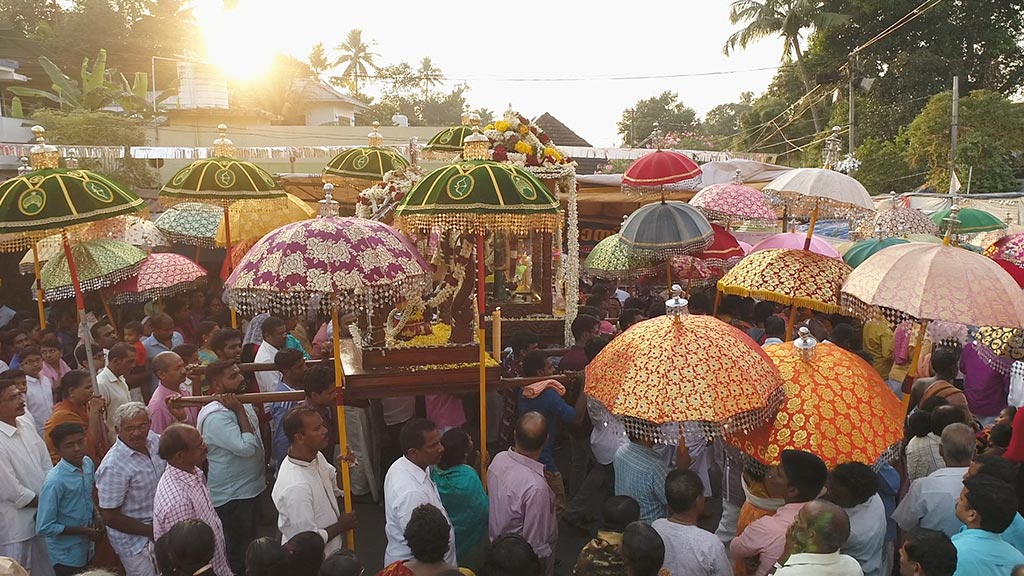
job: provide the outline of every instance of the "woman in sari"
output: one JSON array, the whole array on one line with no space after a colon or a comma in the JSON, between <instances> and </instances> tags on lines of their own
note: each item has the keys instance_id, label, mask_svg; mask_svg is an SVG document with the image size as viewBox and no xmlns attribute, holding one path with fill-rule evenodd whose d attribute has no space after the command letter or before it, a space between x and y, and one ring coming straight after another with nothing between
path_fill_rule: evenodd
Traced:
<instances>
[{"instance_id":1,"label":"woman in sari","mask_svg":"<svg viewBox=\"0 0 1024 576\"><path fill-rule=\"evenodd\" d=\"M51 416L45 423L45 441L54 464L60 460L49 434L58 424L73 423L82 425L86 431L86 454L95 462L99 462L111 445L107 437L104 415L106 403L105 399L95 394L90 374L82 370L71 370L64 375L58 389L62 400L55 405Z\"/></svg>"},{"instance_id":2,"label":"woman in sari","mask_svg":"<svg viewBox=\"0 0 1024 576\"><path fill-rule=\"evenodd\" d=\"M431 468L431 475L454 529L458 564L474 569L482 565L487 539L489 511L489 501L477 472L468 463L475 451L471 437L461 427L446 431L440 440L445 450L438 465Z\"/></svg>"}]
</instances>

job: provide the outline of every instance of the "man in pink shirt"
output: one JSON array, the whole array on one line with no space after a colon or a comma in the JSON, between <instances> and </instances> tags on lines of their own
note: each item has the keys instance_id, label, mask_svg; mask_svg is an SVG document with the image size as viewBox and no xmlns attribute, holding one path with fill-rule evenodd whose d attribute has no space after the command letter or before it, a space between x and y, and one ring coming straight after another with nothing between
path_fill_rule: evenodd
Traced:
<instances>
[{"instance_id":1,"label":"man in pink shirt","mask_svg":"<svg viewBox=\"0 0 1024 576\"><path fill-rule=\"evenodd\" d=\"M177 353L166 351L156 355L152 362L153 371L159 381L159 385L154 392L147 407L151 418L151 430L158 434L163 433L164 429L177 422L183 421L195 427L197 410L193 408L184 410L184 420L172 413L167 400L179 396L191 396L191 390L184 385L186 378L186 368L183 360Z\"/></svg>"},{"instance_id":2,"label":"man in pink shirt","mask_svg":"<svg viewBox=\"0 0 1024 576\"><path fill-rule=\"evenodd\" d=\"M775 564L785 551L787 531L804 504L817 498L824 486L828 475L827 467L817 455L800 450L783 450L780 459L780 465L769 469L765 478L765 487L770 498L783 499L786 503L773 515L761 518L752 523L738 536L732 540L729 549L734 559L743 559L753 576L765 576L771 572Z\"/></svg>"}]
</instances>

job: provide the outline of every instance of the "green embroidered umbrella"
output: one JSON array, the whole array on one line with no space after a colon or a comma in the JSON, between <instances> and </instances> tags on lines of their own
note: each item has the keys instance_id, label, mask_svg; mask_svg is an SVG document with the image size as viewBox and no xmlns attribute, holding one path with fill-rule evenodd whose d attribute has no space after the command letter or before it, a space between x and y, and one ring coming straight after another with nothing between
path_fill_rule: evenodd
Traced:
<instances>
[{"instance_id":1,"label":"green embroidered umbrella","mask_svg":"<svg viewBox=\"0 0 1024 576\"><path fill-rule=\"evenodd\" d=\"M971 234L1006 229L1008 224L992 214L981 209L960 208L957 216L959 224L954 231L959 234ZM944 234L946 226L946 220L951 217L952 209L948 209L931 214L930 218L940 229Z\"/></svg>"},{"instance_id":2,"label":"green embroidered umbrella","mask_svg":"<svg viewBox=\"0 0 1024 576\"><path fill-rule=\"evenodd\" d=\"M148 256L144 251L124 242L110 239L96 239L73 244L69 252L77 269L79 282L83 291L93 291L112 286L118 282L135 275ZM41 271L41 279L46 300L57 300L71 298L75 293L68 257L63 253L55 256L44 265Z\"/></svg>"},{"instance_id":3,"label":"green embroidered umbrella","mask_svg":"<svg viewBox=\"0 0 1024 576\"><path fill-rule=\"evenodd\" d=\"M409 162L395 150L383 146L383 136L378 132L379 122L373 122L373 131L368 136L370 146L348 149L338 154L327 163L322 174L323 182L339 186L348 186L357 190L362 190L377 182L383 181L386 173L409 166Z\"/></svg>"},{"instance_id":4,"label":"green embroidered umbrella","mask_svg":"<svg viewBox=\"0 0 1024 576\"><path fill-rule=\"evenodd\" d=\"M471 126L467 124L450 127L441 130L432 137L424 148L424 157L431 160L452 161L462 153L464 139L473 132Z\"/></svg>"},{"instance_id":5,"label":"green embroidered umbrella","mask_svg":"<svg viewBox=\"0 0 1024 576\"><path fill-rule=\"evenodd\" d=\"M891 246L908 243L910 241L906 239L895 237L881 239L875 238L857 242L850 247L842 256L844 261L852 268L856 268L871 256L883 249Z\"/></svg>"},{"instance_id":6,"label":"green embroidered umbrella","mask_svg":"<svg viewBox=\"0 0 1024 576\"><path fill-rule=\"evenodd\" d=\"M651 257L648 253L643 253L632 250L620 241L618 232L607 237L599 242L588 255L583 264L583 268L586 274L595 278L614 280L623 280L633 278L653 272L660 266L655 258Z\"/></svg>"}]
</instances>

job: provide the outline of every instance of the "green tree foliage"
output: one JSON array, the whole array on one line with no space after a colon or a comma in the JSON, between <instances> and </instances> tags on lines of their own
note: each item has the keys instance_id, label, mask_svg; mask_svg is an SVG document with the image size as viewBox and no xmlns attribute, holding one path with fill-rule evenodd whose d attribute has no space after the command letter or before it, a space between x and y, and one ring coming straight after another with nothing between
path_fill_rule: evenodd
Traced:
<instances>
[{"instance_id":1,"label":"green tree foliage","mask_svg":"<svg viewBox=\"0 0 1024 576\"><path fill-rule=\"evenodd\" d=\"M424 92L422 75L423 65L419 70L414 69L407 61L382 67L378 70L377 77L382 86L380 99L371 105L368 113L357 118L360 123L368 123L378 121L385 125L391 124L393 115L399 114L407 116L410 126L437 126L459 124L465 104L465 94L469 88L464 83L457 84L449 91L434 91ZM436 76L443 78L443 74L440 69L434 68ZM428 58L426 63L433 67Z\"/></svg>"},{"instance_id":2,"label":"green tree foliage","mask_svg":"<svg viewBox=\"0 0 1024 576\"><path fill-rule=\"evenodd\" d=\"M332 82L339 81L350 87L353 92L358 93L361 81L367 78L370 71L377 71L378 67L375 60L379 55L371 51L372 42L368 45L362 38L362 29L351 29L345 41L336 48L340 53L334 63L336 67L345 66L340 77L332 78Z\"/></svg>"},{"instance_id":3,"label":"green tree foliage","mask_svg":"<svg viewBox=\"0 0 1024 576\"><path fill-rule=\"evenodd\" d=\"M865 186L870 194L875 195L891 192L904 193L913 191L924 182L925 175L912 168L906 159L907 143L905 139L899 139L895 141L886 141L869 138L857 147L856 156L861 162L861 166L855 174L856 178Z\"/></svg>"},{"instance_id":4,"label":"green tree foliage","mask_svg":"<svg viewBox=\"0 0 1024 576\"><path fill-rule=\"evenodd\" d=\"M1020 188L1012 176L1024 170L1024 103L1015 103L995 91L978 90L961 99L960 107L958 159L957 167L962 183L969 168L973 168L972 191L992 193L1014 191ZM952 92L944 92L931 98L918 117L913 120L906 132L908 142L907 159L911 166L917 170L927 171L927 183L942 191L948 190L949 172Z\"/></svg>"},{"instance_id":5,"label":"green tree foliage","mask_svg":"<svg viewBox=\"0 0 1024 576\"><path fill-rule=\"evenodd\" d=\"M663 132L694 132L698 126L697 116L694 110L687 107L679 101L677 92L665 91L659 95L639 101L632 107L624 111L618 124L618 134L623 137L623 144L627 146L636 146L648 139L656 126Z\"/></svg>"},{"instance_id":6,"label":"green tree foliage","mask_svg":"<svg viewBox=\"0 0 1024 576\"><path fill-rule=\"evenodd\" d=\"M57 144L65 144L103 146L142 146L147 145L145 123L141 118L126 117L108 112L82 110L71 112L47 109L36 111L32 116L32 121L46 127L48 141ZM96 170L134 188L153 188L157 186L156 173L147 166L145 160L127 158L103 160L80 159L80 167Z\"/></svg>"},{"instance_id":7,"label":"green tree foliage","mask_svg":"<svg viewBox=\"0 0 1024 576\"><path fill-rule=\"evenodd\" d=\"M444 77L440 69L433 64L432 60L428 57L424 57L421 61L420 66L416 72L419 78L424 98L428 97L430 90L439 85L444 81Z\"/></svg>"},{"instance_id":8,"label":"green tree foliage","mask_svg":"<svg viewBox=\"0 0 1024 576\"><path fill-rule=\"evenodd\" d=\"M312 48L308 57L308 66L315 80L319 82L323 73L331 66L327 56L325 47L322 42L317 42Z\"/></svg>"},{"instance_id":9,"label":"green tree foliage","mask_svg":"<svg viewBox=\"0 0 1024 576\"><path fill-rule=\"evenodd\" d=\"M718 105L710 110L701 122L700 132L707 140L713 149L727 149L731 147L733 140L738 134L740 129L741 117L753 109L752 101L754 96L752 92L743 92L739 102Z\"/></svg>"}]
</instances>

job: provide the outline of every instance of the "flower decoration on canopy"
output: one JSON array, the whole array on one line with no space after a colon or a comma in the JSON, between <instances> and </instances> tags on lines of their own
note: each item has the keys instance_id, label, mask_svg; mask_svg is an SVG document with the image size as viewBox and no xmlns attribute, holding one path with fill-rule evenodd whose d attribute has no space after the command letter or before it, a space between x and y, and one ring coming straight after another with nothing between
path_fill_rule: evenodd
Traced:
<instances>
[{"instance_id":1,"label":"flower decoration on canopy","mask_svg":"<svg viewBox=\"0 0 1024 576\"><path fill-rule=\"evenodd\" d=\"M502 118L484 128L483 133L491 143L492 160L499 162L507 162L520 167L525 167L539 177L546 178L558 178L575 173L575 161L557 148L549 136L538 126L519 113L509 108Z\"/></svg>"},{"instance_id":2,"label":"flower decoration on canopy","mask_svg":"<svg viewBox=\"0 0 1024 576\"><path fill-rule=\"evenodd\" d=\"M400 202L423 176L423 170L418 165L410 165L387 172L384 177L383 181L361 191L357 196L356 211L356 216L360 218L370 218L381 209L393 204Z\"/></svg>"}]
</instances>

